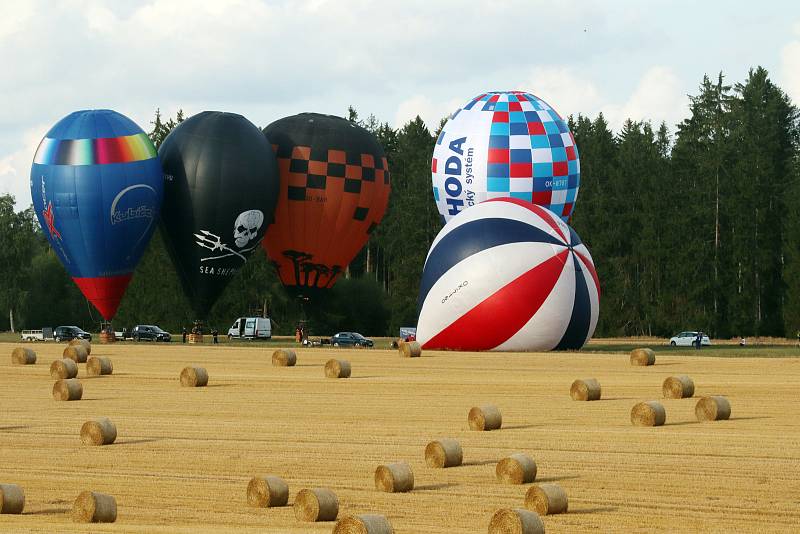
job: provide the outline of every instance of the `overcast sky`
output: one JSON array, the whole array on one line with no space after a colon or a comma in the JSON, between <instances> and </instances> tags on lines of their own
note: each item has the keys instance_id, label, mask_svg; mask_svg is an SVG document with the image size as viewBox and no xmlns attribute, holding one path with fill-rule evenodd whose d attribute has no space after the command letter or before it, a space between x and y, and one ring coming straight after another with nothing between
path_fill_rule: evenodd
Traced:
<instances>
[{"instance_id":1,"label":"overcast sky","mask_svg":"<svg viewBox=\"0 0 800 534\"><path fill-rule=\"evenodd\" d=\"M0 0L0 193L13 193L20 209L30 205L29 176L31 161L40 139L55 122L75 109L110 108L127 115L148 132L156 107L171 116L181 107L190 115L207 109L239 112L261 127L283 116L309 111L344 115L349 104L397 127L418 114L431 126L472 97L487 90L525 90L545 99L564 116L581 113L593 117L601 110L616 129L625 118L667 121L671 128L689 113L687 94L695 94L704 74L715 76L721 70L730 82L742 81L750 68L761 64L796 103L800 102L800 9L798 2L561 0L407 1L301 0L287 1L232 0L63 0Z\"/></svg>"}]
</instances>

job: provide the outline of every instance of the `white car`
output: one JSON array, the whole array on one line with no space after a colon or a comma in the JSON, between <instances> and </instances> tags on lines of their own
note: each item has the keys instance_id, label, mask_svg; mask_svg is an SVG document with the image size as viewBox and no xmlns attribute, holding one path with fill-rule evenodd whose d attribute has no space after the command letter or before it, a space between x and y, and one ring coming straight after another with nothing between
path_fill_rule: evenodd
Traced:
<instances>
[{"instance_id":1,"label":"white car","mask_svg":"<svg viewBox=\"0 0 800 534\"><path fill-rule=\"evenodd\" d=\"M672 346L693 346L695 345L698 333L697 331L684 331L671 338L669 344ZM709 346L711 345L709 337L703 333L701 344L703 346Z\"/></svg>"}]
</instances>

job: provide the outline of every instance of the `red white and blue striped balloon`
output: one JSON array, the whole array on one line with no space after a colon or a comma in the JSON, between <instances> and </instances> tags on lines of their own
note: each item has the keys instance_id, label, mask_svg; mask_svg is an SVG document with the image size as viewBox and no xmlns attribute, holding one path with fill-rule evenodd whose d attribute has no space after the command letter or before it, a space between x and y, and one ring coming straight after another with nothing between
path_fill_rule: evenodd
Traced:
<instances>
[{"instance_id":1,"label":"red white and blue striped balloon","mask_svg":"<svg viewBox=\"0 0 800 534\"><path fill-rule=\"evenodd\" d=\"M537 205L511 198L500 198L481 203L451 219L436 237L426 259L419 293L417 339L426 349L535 351L579 349L590 339L597 324L600 292L598 279L590 253L573 229L552 212Z\"/></svg>"}]
</instances>

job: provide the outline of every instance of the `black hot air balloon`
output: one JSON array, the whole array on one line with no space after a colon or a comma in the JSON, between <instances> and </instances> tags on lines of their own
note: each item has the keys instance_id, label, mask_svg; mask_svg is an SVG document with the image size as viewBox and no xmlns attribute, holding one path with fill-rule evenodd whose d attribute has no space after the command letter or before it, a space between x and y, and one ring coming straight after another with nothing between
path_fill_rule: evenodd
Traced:
<instances>
[{"instance_id":1,"label":"black hot air balloon","mask_svg":"<svg viewBox=\"0 0 800 534\"><path fill-rule=\"evenodd\" d=\"M272 149L259 129L241 115L223 112L205 111L182 122L165 139L159 150L165 177L161 225L168 250L175 265L184 290L198 318L205 319L209 311L232 277L245 263L249 254L259 245L273 216L279 189L277 163Z\"/></svg>"}]
</instances>

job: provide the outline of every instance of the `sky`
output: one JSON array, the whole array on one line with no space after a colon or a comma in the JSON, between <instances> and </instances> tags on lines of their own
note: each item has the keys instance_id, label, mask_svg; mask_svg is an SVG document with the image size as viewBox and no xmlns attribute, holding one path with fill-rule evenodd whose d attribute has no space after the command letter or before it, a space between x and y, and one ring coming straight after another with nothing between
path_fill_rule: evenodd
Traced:
<instances>
[{"instance_id":1,"label":"sky","mask_svg":"<svg viewBox=\"0 0 800 534\"><path fill-rule=\"evenodd\" d=\"M714 78L721 71L730 83L744 81L750 68L761 65L796 104L800 104L800 4L790 1L742 2L738 1L506 0L406 0L402 2L355 0L114 0L0 0L0 194L14 194L19 210L30 205L29 175L31 162L40 140L57 121L74 110L109 108L125 114L149 132L156 108L169 117L182 108L188 116L207 109L241 113L260 128L282 117L306 111L346 115L348 106L398 128L419 114L433 131L441 119L480 93L493 90L526 90L544 99L563 116L582 114L593 118L601 111L615 130L627 119L666 122L671 130L688 115L689 95L696 93L705 73Z\"/></svg>"}]
</instances>

